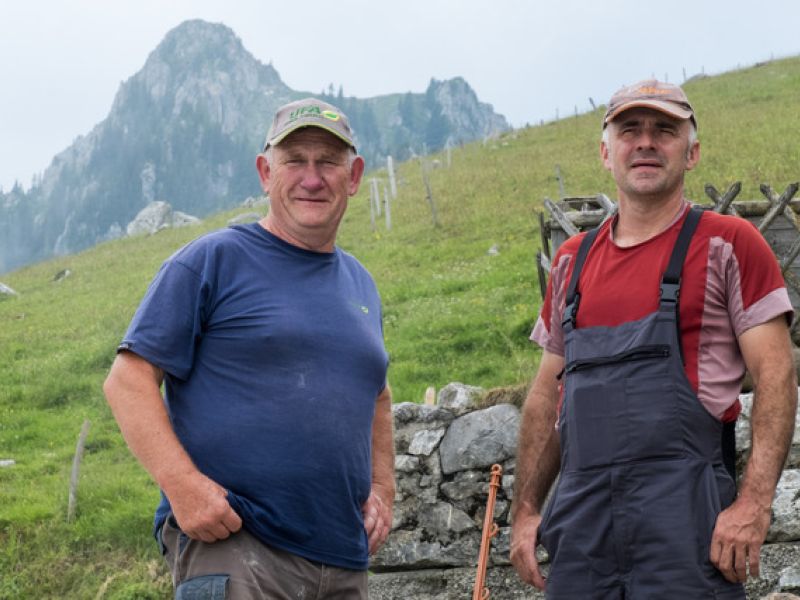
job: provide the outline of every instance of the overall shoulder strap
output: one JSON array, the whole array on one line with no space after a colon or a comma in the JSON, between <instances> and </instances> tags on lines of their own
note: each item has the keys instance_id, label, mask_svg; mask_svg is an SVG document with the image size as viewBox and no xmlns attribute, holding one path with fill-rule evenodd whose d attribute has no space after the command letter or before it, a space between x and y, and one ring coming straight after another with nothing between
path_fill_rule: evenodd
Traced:
<instances>
[{"instance_id":1,"label":"overall shoulder strap","mask_svg":"<svg viewBox=\"0 0 800 600\"><path fill-rule=\"evenodd\" d=\"M702 209L695 207L690 209L685 219L676 241L666 270L662 278L660 289L660 303L674 304L677 310L680 287L682 269L691 239L702 215Z\"/></svg>"},{"instance_id":2,"label":"overall shoulder strap","mask_svg":"<svg viewBox=\"0 0 800 600\"><path fill-rule=\"evenodd\" d=\"M589 251L595 240L603 223L597 227L592 229L586 234L581 242L578 252L575 257L575 262L566 295L565 310L562 322L562 327L569 323L573 329L576 323L577 313L580 300L580 295L577 291L577 287L582 269Z\"/></svg>"},{"instance_id":3,"label":"overall shoulder strap","mask_svg":"<svg viewBox=\"0 0 800 600\"><path fill-rule=\"evenodd\" d=\"M667 268L662 277L660 288L659 310L665 312L674 312L674 316L677 338L677 343L680 354L681 362L685 364L680 325L680 309L679 305L682 269L691 239L702 215L702 209L695 207L689 210L676 240Z\"/></svg>"}]
</instances>

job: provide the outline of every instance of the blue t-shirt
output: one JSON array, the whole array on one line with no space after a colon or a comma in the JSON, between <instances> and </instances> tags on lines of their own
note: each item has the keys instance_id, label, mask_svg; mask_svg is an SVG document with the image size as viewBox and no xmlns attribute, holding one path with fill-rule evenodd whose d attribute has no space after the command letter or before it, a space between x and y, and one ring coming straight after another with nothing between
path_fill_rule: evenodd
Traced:
<instances>
[{"instance_id":1,"label":"blue t-shirt","mask_svg":"<svg viewBox=\"0 0 800 600\"><path fill-rule=\"evenodd\" d=\"M383 344L380 299L371 276L357 260L337 247L331 254L308 251L286 243L255 223L210 233L189 244L166 261L151 284L119 348L133 352L165 371L165 402L175 432L200 471L227 489L229 502L243 520L244 527L263 542L315 561L350 569L366 569L368 562L368 546L361 511L371 487L371 431L376 399L385 386L388 358ZM156 513L156 528L165 520L170 506L164 495Z\"/></svg>"}]
</instances>

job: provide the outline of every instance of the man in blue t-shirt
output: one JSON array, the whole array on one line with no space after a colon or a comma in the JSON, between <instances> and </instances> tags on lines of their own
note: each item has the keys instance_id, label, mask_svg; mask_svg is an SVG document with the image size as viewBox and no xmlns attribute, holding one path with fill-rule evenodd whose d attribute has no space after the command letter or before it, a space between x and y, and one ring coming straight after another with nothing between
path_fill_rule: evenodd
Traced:
<instances>
[{"instance_id":1,"label":"man in blue t-shirt","mask_svg":"<svg viewBox=\"0 0 800 600\"><path fill-rule=\"evenodd\" d=\"M355 258L335 246L336 233L350 197L357 192L365 163L356 153L348 119L337 108L310 97L278 108L256 165L263 188L270 198L270 213L259 222L210 233L183 247L165 262L151 284L126 333L103 389L128 445L163 491L155 519L155 533L171 570L177 598L366 598L368 556L384 542L390 529L394 491L391 397L386 380L388 357L383 344L380 300L372 277Z\"/></svg>"}]
</instances>

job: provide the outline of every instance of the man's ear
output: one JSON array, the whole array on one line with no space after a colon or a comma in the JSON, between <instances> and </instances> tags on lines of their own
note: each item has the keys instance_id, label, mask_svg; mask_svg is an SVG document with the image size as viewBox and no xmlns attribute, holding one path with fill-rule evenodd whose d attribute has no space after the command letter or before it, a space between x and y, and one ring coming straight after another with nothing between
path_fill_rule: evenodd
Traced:
<instances>
[{"instance_id":1,"label":"man's ear","mask_svg":"<svg viewBox=\"0 0 800 600\"><path fill-rule=\"evenodd\" d=\"M261 184L262 189L265 194L268 194L271 171L268 159L265 154L258 154L256 161L256 166Z\"/></svg>"},{"instance_id":2,"label":"man's ear","mask_svg":"<svg viewBox=\"0 0 800 600\"><path fill-rule=\"evenodd\" d=\"M350 196L355 195L358 191L365 168L365 164L364 159L360 156L356 156L353 160L350 171L350 176L348 192Z\"/></svg>"},{"instance_id":3,"label":"man's ear","mask_svg":"<svg viewBox=\"0 0 800 600\"><path fill-rule=\"evenodd\" d=\"M612 170L611 165L609 161L609 151L608 144L604 141L601 140L600 145L600 154L601 160L605 168L610 171Z\"/></svg>"},{"instance_id":4,"label":"man's ear","mask_svg":"<svg viewBox=\"0 0 800 600\"><path fill-rule=\"evenodd\" d=\"M697 140L695 140L688 149L687 155L686 171L692 170L696 166L700 159L700 142Z\"/></svg>"}]
</instances>

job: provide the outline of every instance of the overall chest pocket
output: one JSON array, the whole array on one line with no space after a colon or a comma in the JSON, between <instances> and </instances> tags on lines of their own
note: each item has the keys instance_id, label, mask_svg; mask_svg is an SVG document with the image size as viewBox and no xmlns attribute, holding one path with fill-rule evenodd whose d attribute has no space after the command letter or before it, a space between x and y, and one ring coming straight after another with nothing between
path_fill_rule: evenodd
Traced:
<instances>
[{"instance_id":1,"label":"overall chest pocket","mask_svg":"<svg viewBox=\"0 0 800 600\"><path fill-rule=\"evenodd\" d=\"M674 456L682 447L681 429L673 379L670 374L670 346L657 344L641 346L613 354L596 356L572 361L566 366L565 400L563 405L561 423L561 436L566 452L567 468L583 469L639 460L659 459Z\"/></svg>"}]
</instances>

